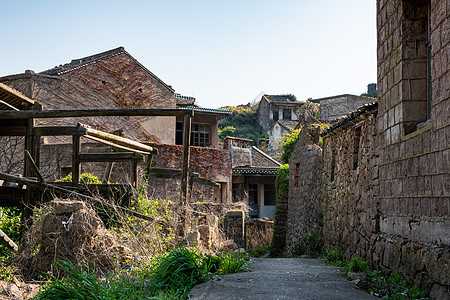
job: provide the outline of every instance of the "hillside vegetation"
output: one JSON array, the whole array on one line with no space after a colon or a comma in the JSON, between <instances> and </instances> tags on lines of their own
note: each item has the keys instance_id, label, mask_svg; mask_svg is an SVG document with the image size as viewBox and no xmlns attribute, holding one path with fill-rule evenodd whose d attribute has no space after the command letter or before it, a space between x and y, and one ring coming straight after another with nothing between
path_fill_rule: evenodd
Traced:
<instances>
[{"instance_id":1,"label":"hillside vegetation","mask_svg":"<svg viewBox=\"0 0 450 300\"><path fill-rule=\"evenodd\" d=\"M261 127L257 121L257 105L244 105L246 106L230 107L223 107L220 109L228 110L232 110L232 115L219 121L219 135L220 139L224 139L226 136L230 136L244 138L253 140L253 145L258 145L258 140L261 138L266 138L267 134L263 131Z\"/></svg>"}]
</instances>

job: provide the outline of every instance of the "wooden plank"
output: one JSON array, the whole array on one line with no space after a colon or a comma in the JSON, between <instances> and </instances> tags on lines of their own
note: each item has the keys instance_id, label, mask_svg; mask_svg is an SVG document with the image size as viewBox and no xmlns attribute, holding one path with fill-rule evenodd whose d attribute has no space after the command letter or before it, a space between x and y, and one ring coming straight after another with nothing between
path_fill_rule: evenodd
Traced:
<instances>
[{"instance_id":1,"label":"wooden plank","mask_svg":"<svg viewBox=\"0 0 450 300\"><path fill-rule=\"evenodd\" d=\"M109 153L81 153L80 156L80 162L130 162L131 160L135 160L144 161L144 157L143 155L131 152L111 152Z\"/></svg>"},{"instance_id":2,"label":"wooden plank","mask_svg":"<svg viewBox=\"0 0 450 300\"><path fill-rule=\"evenodd\" d=\"M11 175L1 172L0 173L0 179L25 185L28 187L37 189L45 191L45 190L49 189L56 193L65 195L69 195L77 198L81 200L89 201L93 203L103 205L110 208L119 210L142 219L159 223L163 225L167 225L166 222L162 221L126 208L109 203L95 198L90 196L84 195L80 193L73 191L51 184L44 184L27 178Z\"/></svg>"},{"instance_id":3,"label":"wooden plank","mask_svg":"<svg viewBox=\"0 0 450 300\"><path fill-rule=\"evenodd\" d=\"M0 136L26 136L27 132L27 127L25 126L14 126L0 125Z\"/></svg>"},{"instance_id":4,"label":"wooden plank","mask_svg":"<svg viewBox=\"0 0 450 300\"><path fill-rule=\"evenodd\" d=\"M37 136L60 136L77 135L81 135L85 134L86 130L84 128L75 126L39 126L34 128L34 134Z\"/></svg>"},{"instance_id":5,"label":"wooden plank","mask_svg":"<svg viewBox=\"0 0 450 300\"><path fill-rule=\"evenodd\" d=\"M92 109L90 110L49 110L33 111L29 110L23 111L3 111L0 115L0 119L17 119L40 118L54 118L77 117L104 116L178 116L193 115L193 110L169 109Z\"/></svg>"},{"instance_id":6,"label":"wooden plank","mask_svg":"<svg viewBox=\"0 0 450 300\"><path fill-rule=\"evenodd\" d=\"M0 100L0 103L4 105L13 110L18 111L19 111L19 109L8 103L4 101Z\"/></svg>"},{"instance_id":7,"label":"wooden plank","mask_svg":"<svg viewBox=\"0 0 450 300\"><path fill-rule=\"evenodd\" d=\"M157 150L150 146L134 141L130 139L111 134L94 129L86 125L79 123L78 126L85 129L86 131L85 135L94 137L118 144L129 148L147 152L154 154L157 154Z\"/></svg>"},{"instance_id":8,"label":"wooden plank","mask_svg":"<svg viewBox=\"0 0 450 300\"><path fill-rule=\"evenodd\" d=\"M25 152L25 156L32 168L39 181L40 182L45 184L46 183L44 179L39 170L39 169L35 163L35 162L31 156L31 155L26 149ZM50 191L48 190L46 191L45 192L50 200L56 198L54 194Z\"/></svg>"},{"instance_id":9,"label":"wooden plank","mask_svg":"<svg viewBox=\"0 0 450 300\"><path fill-rule=\"evenodd\" d=\"M78 135L74 135L73 138L73 143L72 164L72 186L75 186L79 184L81 170L80 157L81 151L81 147L80 136Z\"/></svg>"},{"instance_id":10,"label":"wooden plank","mask_svg":"<svg viewBox=\"0 0 450 300\"><path fill-rule=\"evenodd\" d=\"M152 153L148 152L135 149L130 148L125 146L119 145L109 141L95 137L85 135L82 137L90 139L103 144L111 146L117 148L127 151L129 151L145 155L148 155Z\"/></svg>"},{"instance_id":11,"label":"wooden plank","mask_svg":"<svg viewBox=\"0 0 450 300\"><path fill-rule=\"evenodd\" d=\"M4 242L6 245L8 247L14 251L17 252L18 250L18 246L0 229L0 240Z\"/></svg>"}]
</instances>

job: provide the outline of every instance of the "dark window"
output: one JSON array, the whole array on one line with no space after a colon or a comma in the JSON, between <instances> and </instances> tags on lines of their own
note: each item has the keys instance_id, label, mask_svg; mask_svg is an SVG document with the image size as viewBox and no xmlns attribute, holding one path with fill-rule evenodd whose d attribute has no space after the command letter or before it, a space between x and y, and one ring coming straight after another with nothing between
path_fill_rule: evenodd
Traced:
<instances>
[{"instance_id":1,"label":"dark window","mask_svg":"<svg viewBox=\"0 0 450 300\"><path fill-rule=\"evenodd\" d=\"M298 187L299 177L299 166L300 164L298 163L296 164L295 175L294 179L295 183L295 187Z\"/></svg>"},{"instance_id":2,"label":"dark window","mask_svg":"<svg viewBox=\"0 0 450 300\"><path fill-rule=\"evenodd\" d=\"M206 124L192 124L191 135L191 145L196 146L200 146L205 147L210 145L210 126Z\"/></svg>"},{"instance_id":3,"label":"dark window","mask_svg":"<svg viewBox=\"0 0 450 300\"><path fill-rule=\"evenodd\" d=\"M250 212L250 216L252 216L253 217L258 215L258 185L256 184L249 184L249 205L251 209Z\"/></svg>"},{"instance_id":4,"label":"dark window","mask_svg":"<svg viewBox=\"0 0 450 300\"><path fill-rule=\"evenodd\" d=\"M275 190L275 185L273 184L265 184L264 187L264 205L275 205L275 199L276 195Z\"/></svg>"},{"instance_id":5,"label":"dark window","mask_svg":"<svg viewBox=\"0 0 450 300\"><path fill-rule=\"evenodd\" d=\"M276 121L279 119L279 109L275 108L274 110L273 108L273 120Z\"/></svg>"},{"instance_id":6,"label":"dark window","mask_svg":"<svg viewBox=\"0 0 450 300\"><path fill-rule=\"evenodd\" d=\"M239 184L233 183L232 186L232 194L233 202L238 202L240 197L239 198L238 192L239 188L238 190Z\"/></svg>"},{"instance_id":7,"label":"dark window","mask_svg":"<svg viewBox=\"0 0 450 300\"><path fill-rule=\"evenodd\" d=\"M291 109L283 109L283 119L286 120L291 120Z\"/></svg>"},{"instance_id":8,"label":"dark window","mask_svg":"<svg viewBox=\"0 0 450 300\"><path fill-rule=\"evenodd\" d=\"M178 145L182 145L183 143L183 123L179 122L177 122L176 125L176 131L175 144Z\"/></svg>"}]
</instances>

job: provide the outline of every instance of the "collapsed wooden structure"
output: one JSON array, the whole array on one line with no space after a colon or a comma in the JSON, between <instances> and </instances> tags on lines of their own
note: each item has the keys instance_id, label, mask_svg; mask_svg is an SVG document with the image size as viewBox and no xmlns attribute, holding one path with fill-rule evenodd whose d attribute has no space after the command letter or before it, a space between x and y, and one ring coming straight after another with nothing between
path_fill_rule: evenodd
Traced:
<instances>
[{"instance_id":1,"label":"collapsed wooden structure","mask_svg":"<svg viewBox=\"0 0 450 300\"><path fill-rule=\"evenodd\" d=\"M111 169L111 164L115 162L128 162L132 163L133 185L136 189L139 185L138 166L139 162L145 161L144 180L152 173L159 177L168 178L181 177L181 183L180 204L185 205L189 196L189 190L192 186L193 181L214 186L218 185L213 181L201 178L195 173L189 174L189 168L191 120L194 114L194 110L178 109L107 109L85 110L42 110L42 106L6 85L0 83L0 136L23 136L25 140L25 145L23 177L16 176L0 172L0 178L4 183L0 188L0 206L23 206L22 225L32 216L32 209L40 199L46 200L56 194L70 194L80 199L100 203L111 206L115 205L83 194L83 190L80 184L81 163L88 162L108 162L104 177L108 180ZM153 154L157 154L158 150L150 146L113 134L97 130L80 123L76 126L36 126L35 120L46 118L87 117L90 116L180 116L184 118L183 135L183 153L181 170L156 169L151 168ZM46 183L39 172L40 158L40 138L47 136L72 136L72 181L69 186L59 183ZM105 145L110 148L99 148L92 152L82 152L81 145L81 138L86 138ZM123 207L117 208L138 217L149 220L148 216L142 215ZM96 185L96 189L111 190L111 184ZM7 184L14 181L15 185Z\"/></svg>"}]
</instances>

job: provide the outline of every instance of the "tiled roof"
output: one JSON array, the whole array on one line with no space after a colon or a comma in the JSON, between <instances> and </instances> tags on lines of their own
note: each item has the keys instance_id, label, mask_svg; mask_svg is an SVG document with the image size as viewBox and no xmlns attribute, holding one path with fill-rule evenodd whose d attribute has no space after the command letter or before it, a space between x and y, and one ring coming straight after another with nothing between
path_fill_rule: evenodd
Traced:
<instances>
[{"instance_id":1,"label":"tiled roof","mask_svg":"<svg viewBox=\"0 0 450 300\"><path fill-rule=\"evenodd\" d=\"M185 107L181 107L178 109L192 110L202 112L208 112L224 114L232 114L232 111L228 110L213 109L209 108L204 108L198 107L189 106Z\"/></svg>"},{"instance_id":2,"label":"tiled roof","mask_svg":"<svg viewBox=\"0 0 450 300\"><path fill-rule=\"evenodd\" d=\"M264 98L269 102L287 103L297 103L288 97L289 96L284 95L263 95Z\"/></svg>"},{"instance_id":3,"label":"tiled roof","mask_svg":"<svg viewBox=\"0 0 450 300\"><path fill-rule=\"evenodd\" d=\"M232 173L235 174L245 174L272 175L277 175L278 169L279 168L260 168L252 167L248 167L246 168L233 168Z\"/></svg>"},{"instance_id":4,"label":"tiled roof","mask_svg":"<svg viewBox=\"0 0 450 300\"><path fill-rule=\"evenodd\" d=\"M123 54L128 55L132 59L142 68L153 77L167 88L172 91L174 91L172 87L163 82L163 81L141 64L133 57L129 53L125 51L124 47L119 47L114 49L97 54L89 56L79 59L74 59L69 63L62 65L57 66L51 69L40 72L39 74L58 76L83 68L96 63L103 60L108 59L115 56Z\"/></svg>"},{"instance_id":5,"label":"tiled roof","mask_svg":"<svg viewBox=\"0 0 450 300\"><path fill-rule=\"evenodd\" d=\"M256 147L253 146L251 150L252 150L252 167L261 168L274 168L278 169L281 165L280 163L276 161L265 153Z\"/></svg>"},{"instance_id":6,"label":"tiled roof","mask_svg":"<svg viewBox=\"0 0 450 300\"><path fill-rule=\"evenodd\" d=\"M190 106L195 104L196 98L193 97L183 96L177 93L175 93L174 96L176 99L176 104L179 106Z\"/></svg>"},{"instance_id":7,"label":"tiled roof","mask_svg":"<svg viewBox=\"0 0 450 300\"><path fill-rule=\"evenodd\" d=\"M378 101L375 101L361 106L356 110L347 114L347 115L341 118L336 122L321 133L321 136L324 136L343 126L362 115L370 113L375 115L378 111Z\"/></svg>"}]
</instances>

